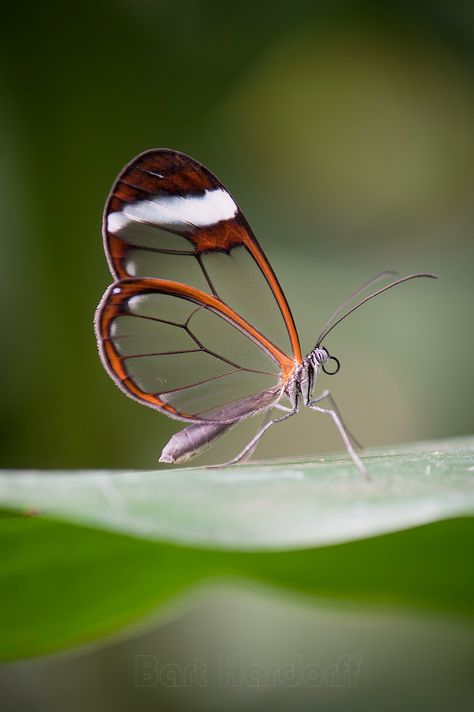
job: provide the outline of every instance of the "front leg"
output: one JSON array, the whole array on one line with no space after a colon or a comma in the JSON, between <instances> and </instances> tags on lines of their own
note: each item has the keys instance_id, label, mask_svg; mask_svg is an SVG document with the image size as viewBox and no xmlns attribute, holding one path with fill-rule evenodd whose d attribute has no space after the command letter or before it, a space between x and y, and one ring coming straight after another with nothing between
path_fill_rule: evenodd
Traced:
<instances>
[{"instance_id":1,"label":"front leg","mask_svg":"<svg viewBox=\"0 0 474 712\"><path fill-rule=\"evenodd\" d=\"M336 412L346 432L352 443L357 449L362 450L365 448L355 437L347 427L343 418L341 412L336 403L332 395L330 390L326 389L327 390L322 391L320 395L313 399L308 403L305 404L309 407L318 403L319 403L326 398L329 402L332 410Z\"/></svg>"},{"instance_id":2,"label":"front leg","mask_svg":"<svg viewBox=\"0 0 474 712\"><path fill-rule=\"evenodd\" d=\"M355 451L343 423L336 410L332 409L323 408L316 405L314 403L321 399L319 398L315 401L311 401L306 404L311 409L321 413L329 415L333 420L340 434L345 446L355 465L359 471L367 481L371 481L371 479L367 469Z\"/></svg>"}]
</instances>

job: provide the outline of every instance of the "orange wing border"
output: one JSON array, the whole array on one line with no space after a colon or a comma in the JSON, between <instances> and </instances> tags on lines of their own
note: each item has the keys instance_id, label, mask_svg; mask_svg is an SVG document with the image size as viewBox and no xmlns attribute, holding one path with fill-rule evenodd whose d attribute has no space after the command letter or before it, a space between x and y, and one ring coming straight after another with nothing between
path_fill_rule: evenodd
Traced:
<instances>
[{"instance_id":1,"label":"orange wing border","mask_svg":"<svg viewBox=\"0 0 474 712\"><path fill-rule=\"evenodd\" d=\"M291 359L237 313L219 299L188 285L177 282L153 278L135 279L132 278L118 281L109 286L102 298L96 311L94 325L101 359L108 373L120 389L129 397L141 403L163 412L174 419L193 422L211 422L207 419L203 420L191 414L180 412L171 405L162 401L158 396L142 391L128 374L123 362L123 358L115 347L111 334L111 325L115 317L125 315L124 307L132 297L152 293L159 293L180 297L212 311L232 324L254 342L275 361L279 364L281 371L281 391L291 378L297 367L297 361Z\"/></svg>"}]
</instances>

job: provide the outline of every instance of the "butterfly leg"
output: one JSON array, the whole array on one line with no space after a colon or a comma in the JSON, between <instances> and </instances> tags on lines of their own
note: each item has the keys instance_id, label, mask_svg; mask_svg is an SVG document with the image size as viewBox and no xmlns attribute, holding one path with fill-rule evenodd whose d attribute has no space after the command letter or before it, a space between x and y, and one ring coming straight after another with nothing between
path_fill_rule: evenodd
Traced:
<instances>
[{"instance_id":1,"label":"butterfly leg","mask_svg":"<svg viewBox=\"0 0 474 712\"><path fill-rule=\"evenodd\" d=\"M355 451L344 426L336 410L324 408L313 404L315 401L307 403L308 407L315 411L329 415L333 420L341 436L347 451L351 457L355 465L359 471L367 481L372 481L365 466Z\"/></svg>"},{"instance_id":2,"label":"butterfly leg","mask_svg":"<svg viewBox=\"0 0 474 712\"><path fill-rule=\"evenodd\" d=\"M278 403L275 403L272 407L284 412L288 413L293 410L292 409L291 407L284 406Z\"/></svg>"},{"instance_id":3,"label":"butterfly leg","mask_svg":"<svg viewBox=\"0 0 474 712\"><path fill-rule=\"evenodd\" d=\"M280 406L279 404L275 404L272 408L269 408L266 412L264 417L262 421L261 428L265 427L269 423L272 418L271 416L273 408L278 408L279 410L283 410L288 413L291 409L284 406ZM238 462L242 463L247 462L253 454L258 444L257 440L250 449L246 453L243 458Z\"/></svg>"},{"instance_id":4,"label":"butterfly leg","mask_svg":"<svg viewBox=\"0 0 474 712\"><path fill-rule=\"evenodd\" d=\"M263 424L259 430L249 443L246 445L240 453L230 460L218 466L219 467L225 467L243 462L252 455L258 443L266 431L273 425L277 423L282 422L298 412L299 405L297 400L292 409L284 415L265 422L267 420L265 417ZM270 408L267 414L271 412Z\"/></svg>"},{"instance_id":5,"label":"butterfly leg","mask_svg":"<svg viewBox=\"0 0 474 712\"><path fill-rule=\"evenodd\" d=\"M340 410L337 405L332 395L330 390L326 389L317 397L312 399L309 405L311 406L322 401L322 400L327 399L331 405L331 409L336 412L343 427L354 446L358 449L363 450L364 446L358 441L348 428L345 423Z\"/></svg>"}]
</instances>

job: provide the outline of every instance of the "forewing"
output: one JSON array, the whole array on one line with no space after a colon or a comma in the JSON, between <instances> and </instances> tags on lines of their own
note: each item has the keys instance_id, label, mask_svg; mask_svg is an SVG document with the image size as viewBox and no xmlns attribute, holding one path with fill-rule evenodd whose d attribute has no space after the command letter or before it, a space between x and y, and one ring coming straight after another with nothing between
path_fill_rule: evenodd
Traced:
<instances>
[{"instance_id":1,"label":"forewing","mask_svg":"<svg viewBox=\"0 0 474 712\"><path fill-rule=\"evenodd\" d=\"M117 385L130 396L175 418L191 421L232 421L264 409L280 398L285 384L295 368L295 363L231 309L215 297L185 284L157 279L126 279L115 283L106 292L97 312L96 333L104 364Z\"/></svg>"},{"instance_id":2,"label":"forewing","mask_svg":"<svg viewBox=\"0 0 474 712\"><path fill-rule=\"evenodd\" d=\"M219 299L230 307L295 361L301 363L301 353L294 321L284 295L273 271L236 202L216 177L194 159L174 151L162 149L148 151L134 159L117 178L106 205L103 228L105 245L111 271L117 279L152 277L184 283Z\"/></svg>"}]
</instances>

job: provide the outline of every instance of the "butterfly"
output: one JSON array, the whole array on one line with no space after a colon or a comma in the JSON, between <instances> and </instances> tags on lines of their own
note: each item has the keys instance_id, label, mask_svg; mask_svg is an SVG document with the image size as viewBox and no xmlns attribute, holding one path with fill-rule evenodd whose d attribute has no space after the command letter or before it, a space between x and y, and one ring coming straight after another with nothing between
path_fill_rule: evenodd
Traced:
<instances>
[{"instance_id":1,"label":"butterfly","mask_svg":"<svg viewBox=\"0 0 474 712\"><path fill-rule=\"evenodd\" d=\"M137 156L119 173L106 203L103 219L104 248L114 281L107 289L96 311L95 330L102 363L113 380L126 395L188 425L172 437L161 453L160 462L181 463L203 451L242 419L262 412L265 418L257 433L229 465L249 459L262 435L272 426L296 414L301 404L332 418L357 469L367 477L367 470L356 451L358 444L347 429L329 389L313 396L319 371L334 375L341 365L322 343L333 328L368 300L398 284L418 277L436 277L428 273L416 273L393 281L394 272L381 272L357 289L329 318L310 353L303 358L293 316L277 277L234 198L210 171L188 155L169 149L151 149ZM353 305L354 301L377 283L390 282Z\"/></svg>"}]
</instances>

